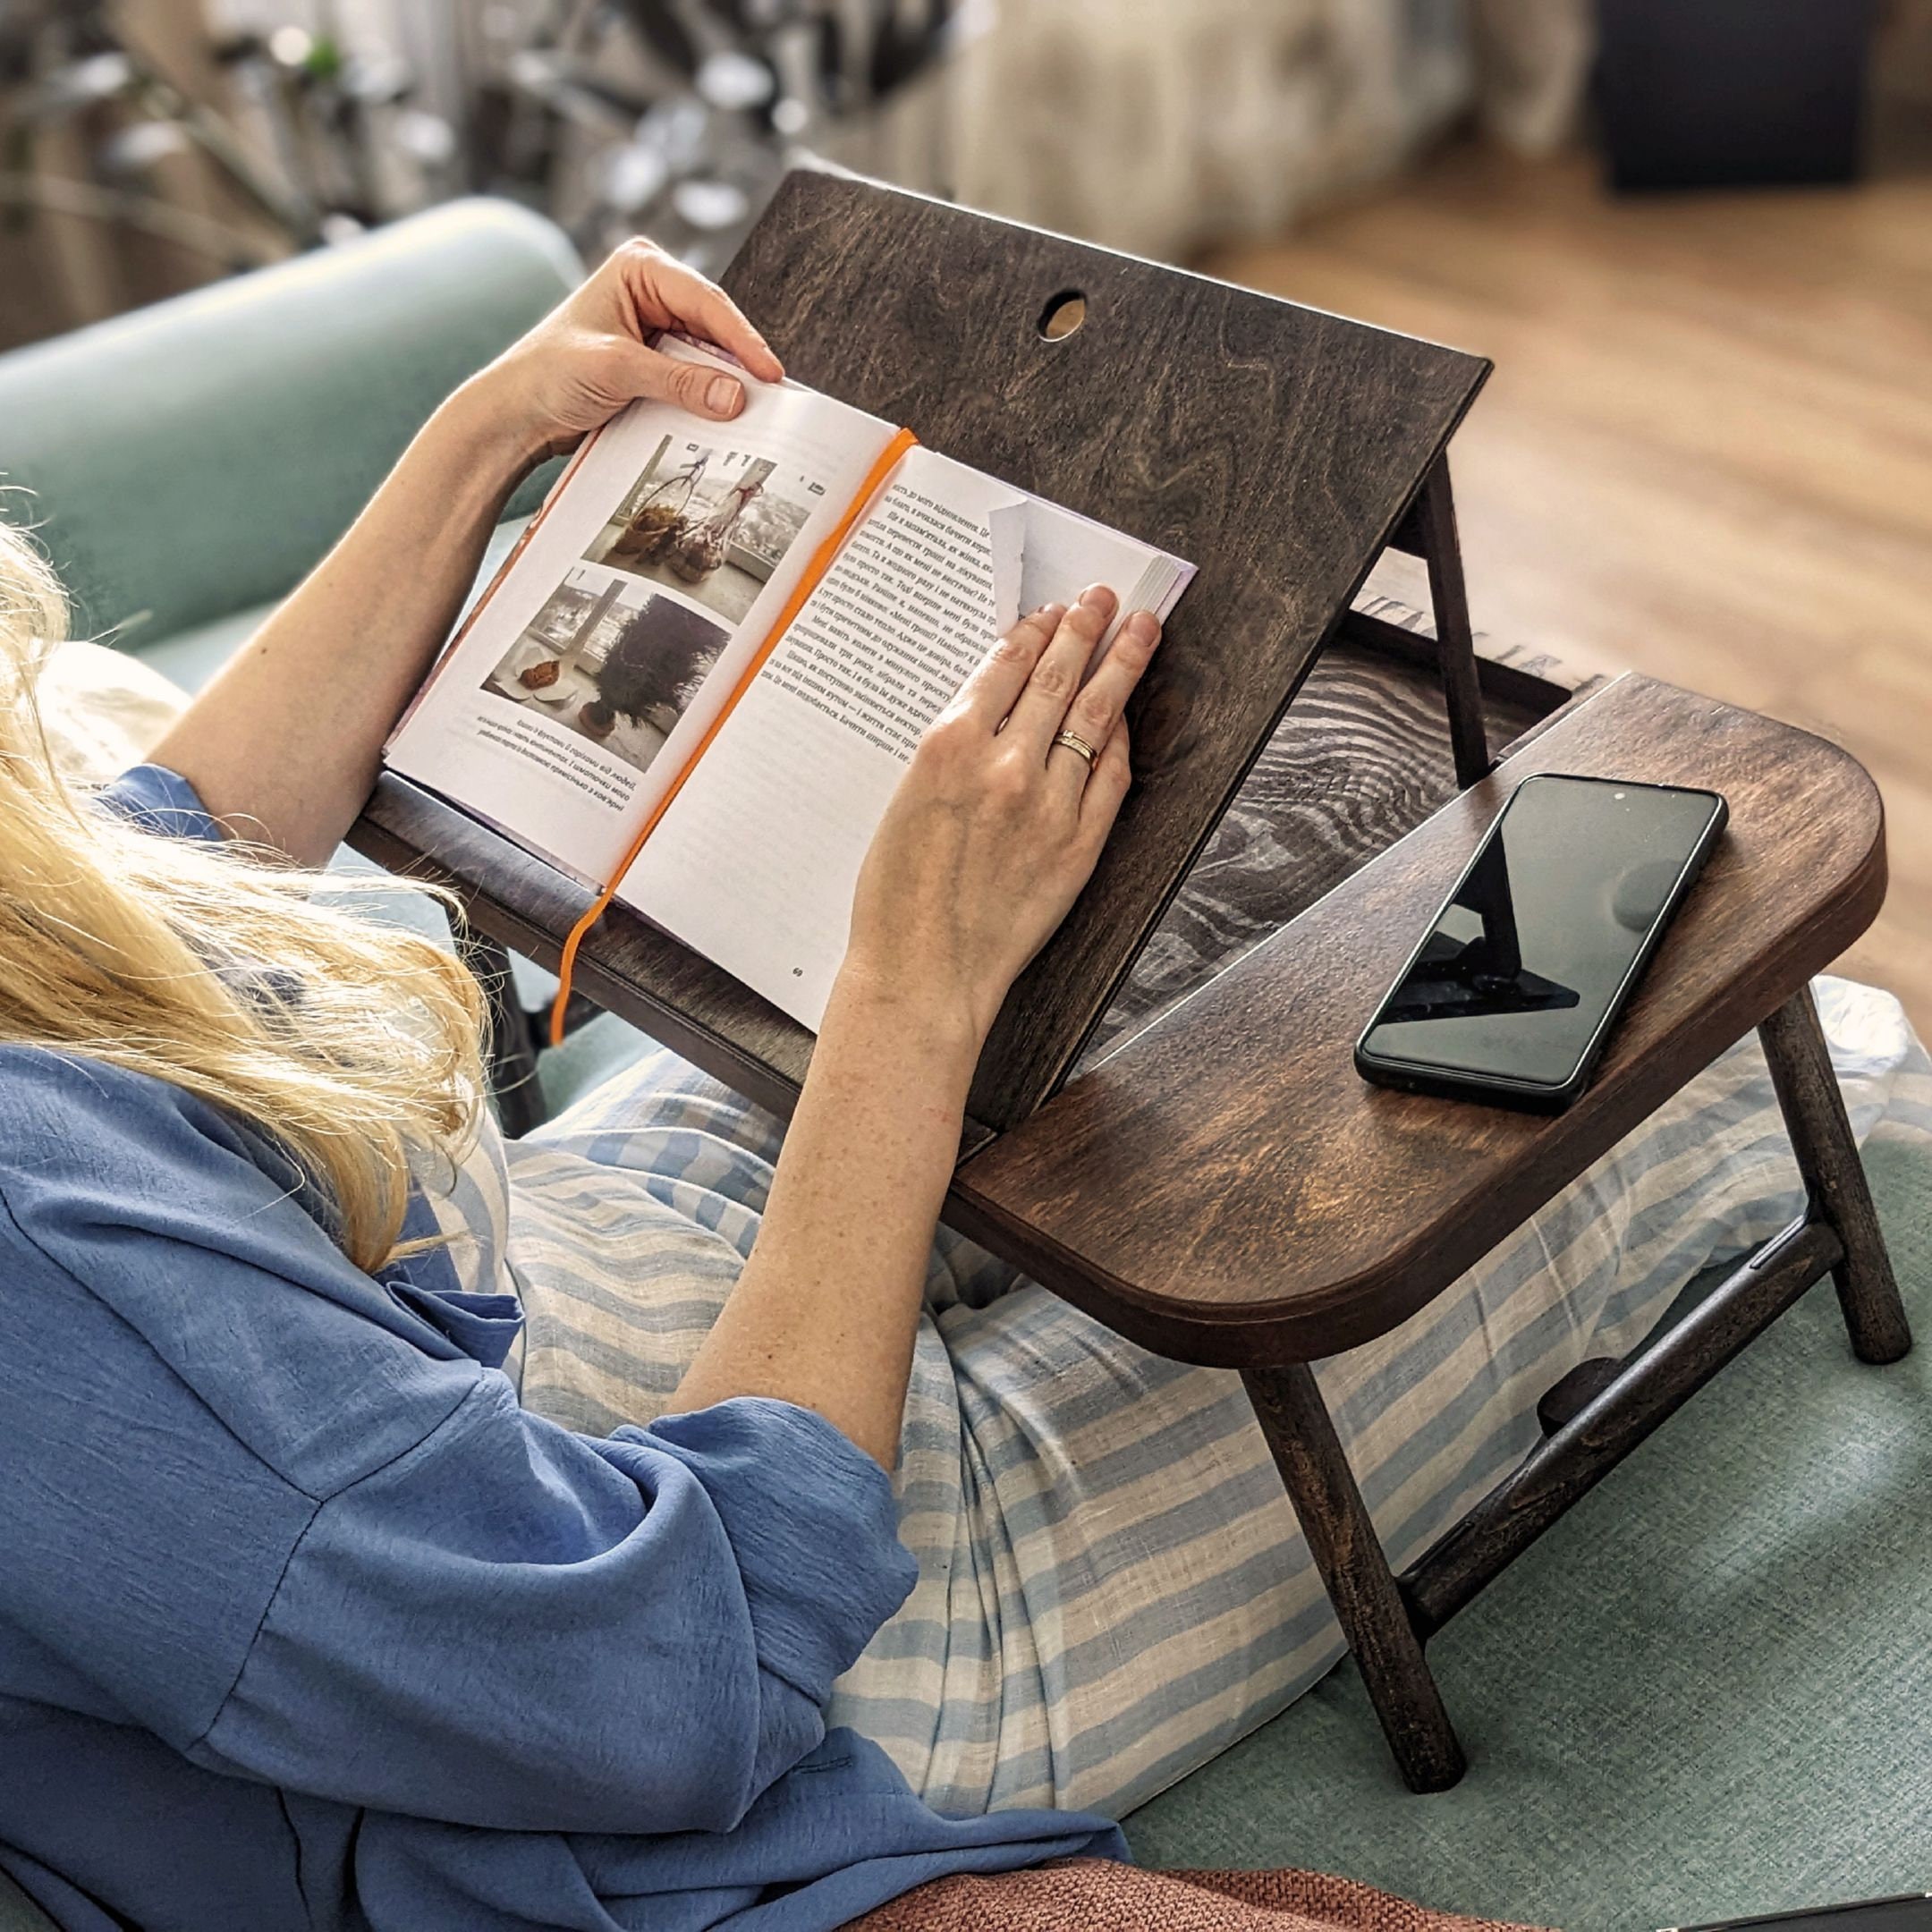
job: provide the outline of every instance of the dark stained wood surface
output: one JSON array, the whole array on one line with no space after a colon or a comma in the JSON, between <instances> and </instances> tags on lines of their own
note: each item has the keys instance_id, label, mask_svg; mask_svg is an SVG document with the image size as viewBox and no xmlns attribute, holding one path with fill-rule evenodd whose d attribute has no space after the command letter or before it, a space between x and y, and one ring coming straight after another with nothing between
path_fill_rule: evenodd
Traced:
<instances>
[{"instance_id":1,"label":"dark stained wood surface","mask_svg":"<svg viewBox=\"0 0 1932 1932\"><path fill-rule=\"evenodd\" d=\"M1309 733L1270 736L1386 542L1422 543L1417 494L1490 369L1485 360L848 177L802 172L789 178L724 279L802 380L916 429L926 444L1187 556L1199 566L1134 711L1136 785L1092 886L1008 1000L973 1087L968 1146L1028 1114L1061 1082L1104 1018L1111 1038L1192 987L1412 823L1444 793L1436 755L1445 738L1431 638L1385 627L1370 641L1414 655L1416 669L1386 671L1395 709L1385 717L1345 657L1337 666L1355 711L1347 750L1291 775ZM579 955L582 990L767 1106L788 1110L810 1058L810 1035L674 940L614 907ZM547 965L588 897L575 884L402 780L385 776L352 841L385 865L439 878L463 894L477 927ZM1217 912L1215 887L1193 894L1165 932L1157 970L1130 986L1125 977L1258 756L1264 778L1233 837L1248 843L1265 817L1285 827L1270 875L1214 860L1207 874L1239 882ZM1535 674L1485 665L1481 697L1493 743L1512 737L1562 695ZM1050 343L1037 330L1049 297L1072 288L1087 299L1083 326Z\"/></svg>"},{"instance_id":2,"label":"dark stained wood surface","mask_svg":"<svg viewBox=\"0 0 1932 1932\"><path fill-rule=\"evenodd\" d=\"M1188 995L1376 857L1453 795L1458 785L1442 685L1431 668L1349 643L1330 644L1250 770L1090 1040L1081 1064L1093 1065L1124 1038ZM1490 743L1501 749L1533 727L1569 694L1553 683L1537 704L1486 694L1482 708Z\"/></svg>"},{"instance_id":3,"label":"dark stained wood surface","mask_svg":"<svg viewBox=\"0 0 1932 1932\"><path fill-rule=\"evenodd\" d=\"M1500 768L1118 1051L961 1169L946 1216L1135 1340L1179 1358L1242 1367L1324 1357L1384 1333L1412 1313L1847 946L1876 916L1886 883L1882 809L1871 780L1850 756L1807 733L1645 678L1623 677L1562 715ZM1714 786L1729 799L1732 826L1664 942L1582 1099L1554 1119L1371 1088L1352 1070L1352 1041L1516 782L1536 770Z\"/></svg>"},{"instance_id":4,"label":"dark stained wood surface","mask_svg":"<svg viewBox=\"0 0 1932 1932\"><path fill-rule=\"evenodd\" d=\"M1416 1792L1437 1792L1454 1785L1465 1770L1465 1758L1374 1525L1311 1370L1302 1363L1246 1370L1243 1382L1316 1564L1407 1785Z\"/></svg>"},{"instance_id":5,"label":"dark stained wood surface","mask_svg":"<svg viewBox=\"0 0 1932 1932\"><path fill-rule=\"evenodd\" d=\"M1426 564L1438 648L1438 665L1444 682L1459 787L1472 784L1487 774L1493 762L1484 732L1481 699L1449 468L1445 456L1435 466L1411 509L1419 553Z\"/></svg>"},{"instance_id":6,"label":"dark stained wood surface","mask_svg":"<svg viewBox=\"0 0 1932 1932\"><path fill-rule=\"evenodd\" d=\"M1062 1080L1253 759L1489 372L1485 360L850 177L800 171L789 177L723 279L800 379L916 431L928 445L1173 551L1199 566L1132 716L1138 781L1091 889L1013 991L981 1061L969 1111L996 1128L1023 1118ZM1048 343L1037 327L1050 298L1067 290L1085 296L1085 321L1073 335ZM732 1007L699 1011L700 1022L729 1037L740 1017ZM768 1038L757 1028L738 1044L758 1057Z\"/></svg>"}]
</instances>

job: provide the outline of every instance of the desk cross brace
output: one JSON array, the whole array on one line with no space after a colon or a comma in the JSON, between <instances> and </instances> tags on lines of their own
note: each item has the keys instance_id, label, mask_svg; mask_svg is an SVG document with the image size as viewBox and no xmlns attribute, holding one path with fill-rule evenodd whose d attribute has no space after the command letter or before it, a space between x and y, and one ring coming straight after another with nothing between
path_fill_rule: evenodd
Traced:
<instances>
[{"instance_id":1,"label":"desk cross brace","mask_svg":"<svg viewBox=\"0 0 1932 1932\"><path fill-rule=\"evenodd\" d=\"M1309 1365L1244 1369L1247 1389L1403 1779L1414 1792L1444 1791L1460 1779L1467 1762L1423 1652L1426 1641L1692 1394L1826 1273L1833 1275L1855 1356L1872 1365L1897 1361L1911 1347L1911 1333L1809 987L1802 988L1760 1025L1759 1034L1809 1199L1804 1215L1754 1254L1681 1320L1616 1365L1584 1364L1593 1392L1500 1484L1401 1576L1394 1575Z\"/></svg>"}]
</instances>

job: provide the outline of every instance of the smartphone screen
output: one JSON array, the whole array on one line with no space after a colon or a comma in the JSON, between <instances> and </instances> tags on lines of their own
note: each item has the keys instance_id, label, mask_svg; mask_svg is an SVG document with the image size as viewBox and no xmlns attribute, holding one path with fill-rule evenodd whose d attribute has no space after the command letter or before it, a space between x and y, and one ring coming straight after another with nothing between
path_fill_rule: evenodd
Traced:
<instances>
[{"instance_id":1,"label":"smartphone screen","mask_svg":"<svg viewBox=\"0 0 1932 1932\"><path fill-rule=\"evenodd\" d=\"M1367 1073L1409 1070L1461 1083L1560 1092L1581 1076L1657 932L1724 822L1723 799L1707 792L1560 775L1538 775L1522 782L1361 1041L1358 1057Z\"/></svg>"}]
</instances>

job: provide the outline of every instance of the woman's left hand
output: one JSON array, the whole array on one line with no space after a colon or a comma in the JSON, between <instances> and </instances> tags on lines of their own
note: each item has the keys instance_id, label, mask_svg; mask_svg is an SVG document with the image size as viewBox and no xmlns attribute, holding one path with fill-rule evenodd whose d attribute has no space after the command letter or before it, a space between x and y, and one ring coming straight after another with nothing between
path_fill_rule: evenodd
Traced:
<instances>
[{"instance_id":1,"label":"woman's left hand","mask_svg":"<svg viewBox=\"0 0 1932 1932\"><path fill-rule=\"evenodd\" d=\"M877 827L858 879L842 985L851 996L884 991L925 1025L964 1034L976 1055L1015 979L1063 919L1092 873L1131 779L1124 708L1151 660L1161 633L1158 620L1148 611L1132 613L1090 676L1093 657L1118 606L1111 589L1092 585L1072 608L1052 604L1023 619L993 648L925 733ZM1089 748L1083 754L1062 741L1064 733Z\"/></svg>"},{"instance_id":2,"label":"woman's left hand","mask_svg":"<svg viewBox=\"0 0 1932 1932\"><path fill-rule=\"evenodd\" d=\"M654 244L639 237L623 244L561 305L470 381L462 393L487 412L493 433L507 439L529 462L565 451L640 396L664 400L716 421L733 418L744 407L744 385L733 376L665 355L645 345L644 336L660 327L674 327L728 351L757 379L776 382L784 369L768 346L723 291Z\"/></svg>"}]
</instances>

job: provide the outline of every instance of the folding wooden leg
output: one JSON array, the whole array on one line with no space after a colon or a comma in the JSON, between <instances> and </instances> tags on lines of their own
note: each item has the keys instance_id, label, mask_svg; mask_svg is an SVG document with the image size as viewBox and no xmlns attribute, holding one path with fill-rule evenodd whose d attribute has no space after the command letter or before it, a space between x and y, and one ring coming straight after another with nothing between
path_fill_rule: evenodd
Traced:
<instances>
[{"instance_id":1,"label":"folding wooden leg","mask_svg":"<svg viewBox=\"0 0 1932 1932\"><path fill-rule=\"evenodd\" d=\"M1412 1623L1312 1374L1306 1365L1243 1369L1243 1382L1402 1775L1410 1790L1420 1792L1446 1790L1461 1778L1466 1763Z\"/></svg>"},{"instance_id":2,"label":"folding wooden leg","mask_svg":"<svg viewBox=\"0 0 1932 1932\"><path fill-rule=\"evenodd\" d=\"M538 1069L536 1046L529 1018L517 1001L509 953L500 942L472 930L462 938L462 956L481 987L487 1004L487 1060L489 1080L502 1129L505 1135L515 1139L542 1123L547 1114Z\"/></svg>"},{"instance_id":3,"label":"folding wooden leg","mask_svg":"<svg viewBox=\"0 0 1932 1932\"><path fill-rule=\"evenodd\" d=\"M1487 744L1447 456L1439 459L1421 488L1415 505L1415 530L1423 547L1458 786L1466 788L1479 782L1492 767Z\"/></svg>"},{"instance_id":4,"label":"folding wooden leg","mask_svg":"<svg viewBox=\"0 0 1932 1932\"><path fill-rule=\"evenodd\" d=\"M1902 1358L1912 1345L1910 1327L1810 991L1807 985L1762 1023L1758 1030L1799 1167L1809 1193L1810 1216L1835 1231L1844 1250L1833 1278L1854 1352L1864 1362L1885 1365Z\"/></svg>"}]
</instances>

